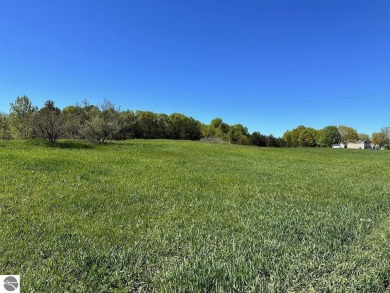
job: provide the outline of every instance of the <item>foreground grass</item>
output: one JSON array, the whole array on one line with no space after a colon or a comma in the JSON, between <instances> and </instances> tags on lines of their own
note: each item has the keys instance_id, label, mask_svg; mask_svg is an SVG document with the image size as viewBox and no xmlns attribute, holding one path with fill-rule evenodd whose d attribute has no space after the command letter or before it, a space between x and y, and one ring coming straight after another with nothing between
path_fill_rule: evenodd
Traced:
<instances>
[{"instance_id":1,"label":"foreground grass","mask_svg":"<svg viewBox=\"0 0 390 293\"><path fill-rule=\"evenodd\" d=\"M385 292L390 282L390 152L319 149L271 149L179 141L151 141L135 140L98 146L81 143L62 142L53 147L43 143L18 141L0 142L0 274L21 274L22 287L25 292L188 292L192 291L215 292Z\"/></svg>"}]
</instances>

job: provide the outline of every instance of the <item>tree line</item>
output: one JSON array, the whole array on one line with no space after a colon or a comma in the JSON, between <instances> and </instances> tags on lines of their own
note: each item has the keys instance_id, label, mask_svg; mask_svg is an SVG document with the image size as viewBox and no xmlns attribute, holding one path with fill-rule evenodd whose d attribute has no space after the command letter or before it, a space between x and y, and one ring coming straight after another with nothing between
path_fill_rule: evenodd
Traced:
<instances>
[{"instance_id":1,"label":"tree line","mask_svg":"<svg viewBox=\"0 0 390 293\"><path fill-rule=\"evenodd\" d=\"M11 104L9 113L0 113L0 138L4 140L13 139L23 139L40 138L54 143L58 138L77 139L83 139L103 144L107 140L120 140L141 138L146 139L171 139L198 140L202 139L214 141L228 142L238 144L279 147L283 146L282 139L260 134L259 132L249 133L247 128L241 124L229 125L220 118L213 119L209 125L204 124L197 120L180 113L166 114L160 114L148 111L140 111L122 110L109 100L105 100L100 106L90 104L87 100L61 109L55 106L55 101L47 100L42 108L33 105L30 99L26 96L20 96Z\"/></svg>"},{"instance_id":2,"label":"tree line","mask_svg":"<svg viewBox=\"0 0 390 293\"><path fill-rule=\"evenodd\" d=\"M285 132L282 137L287 147L330 147L333 145L343 143L345 147L350 143L361 141L369 141L374 145L381 147L390 144L390 127L383 127L381 131L372 133L371 136L367 134L357 132L357 130L351 127L342 125L340 126L327 126L319 130L301 125L294 129Z\"/></svg>"},{"instance_id":3,"label":"tree line","mask_svg":"<svg viewBox=\"0 0 390 293\"><path fill-rule=\"evenodd\" d=\"M9 113L0 113L0 138L4 140L13 139L23 139L40 138L55 143L58 138L77 139L82 139L98 143L103 143L107 140L121 140L141 138L146 139L158 139L207 140L221 142L227 142L235 144L269 147L313 147L317 146L328 147L340 142L347 143L361 139L370 140L375 144L382 146L389 143L390 127L384 127L380 132L374 133L370 136L363 134L358 134L355 129L345 126L328 126L320 130L303 126L285 132L281 138L262 134L257 131L250 134L246 127L241 124L230 125L219 118L215 118L208 124L204 124L197 120L180 113L166 114L160 114L148 111L142 111L122 110L109 100L104 100L100 106L90 104L87 100L61 109L55 106L55 101L47 100L42 108L33 105L30 99L26 95L19 97L11 104Z\"/></svg>"},{"instance_id":4,"label":"tree line","mask_svg":"<svg viewBox=\"0 0 390 293\"><path fill-rule=\"evenodd\" d=\"M85 100L79 104L68 106L61 110L55 106L55 101L47 100L41 109L33 105L27 96L16 97L16 102L10 104L10 113L1 115L0 123L1 135L3 139L9 139L16 138L21 139L40 138L54 143L58 138L83 139L103 144L107 139L120 140L135 138L157 138L197 140L201 138L201 123L191 117L176 113L169 115L143 111L122 111L107 99L99 106L90 104Z\"/></svg>"}]
</instances>

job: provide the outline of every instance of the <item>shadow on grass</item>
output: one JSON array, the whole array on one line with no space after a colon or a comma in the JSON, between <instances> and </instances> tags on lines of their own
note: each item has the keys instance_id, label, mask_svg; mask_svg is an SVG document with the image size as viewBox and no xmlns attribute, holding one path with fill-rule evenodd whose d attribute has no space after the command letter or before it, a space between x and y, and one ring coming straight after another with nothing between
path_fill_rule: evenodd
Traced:
<instances>
[{"instance_id":1,"label":"shadow on grass","mask_svg":"<svg viewBox=\"0 0 390 293\"><path fill-rule=\"evenodd\" d=\"M93 149L97 146L94 144L89 142L73 140L63 140L57 141L54 143L48 141L40 140L30 140L26 143L36 146L46 147L64 149Z\"/></svg>"}]
</instances>

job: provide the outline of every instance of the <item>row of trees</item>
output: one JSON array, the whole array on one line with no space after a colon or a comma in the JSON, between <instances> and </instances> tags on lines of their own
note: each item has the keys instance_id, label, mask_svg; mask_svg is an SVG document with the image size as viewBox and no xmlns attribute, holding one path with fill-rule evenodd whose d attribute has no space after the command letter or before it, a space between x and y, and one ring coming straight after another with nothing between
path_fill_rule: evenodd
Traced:
<instances>
[{"instance_id":1,"label":"row of trees","mask_svg":"<svg viewBox=\"0 0 390 293\"><path fill-rule=\"evenodd\" d=\"M0 135L2 139L18 138L22 139L35 138L42 138L51 142L55 142L59 138L85 139L101 143L108 139L122 140L135 138L154 139L162 138L169 139L181 139L198 140L202 138L215 141L224 141L237 144L278 147L283 145L283 141L279 138L263 135L258 132L250 134L247 128L240 124L230 125L226 123L220 118L213 119L208 126L192 118L179 113L174 113L170 115L158 114L148 111L122 111L110 101L106 99L101 106L90 105L86 99L80 104L65 107L63 111L55 106L55 102L49 99L41 109L33 105L27 96L16 97L15 102L11 104L10 114L0 114Z\"/></svg>"},{"instance_id":2,"label":"row of trees","mask_svg":"<svg viewBox=\"0 0 390 293\"><path fill-rule=\"evenodd\" d=\"M374 132L371 136L362 133L358 133L354 128L346 126L328 126L318 130L310 127L306 127L301 125L294 129L285 132L282 138L284 141L286 146L291 147L315 147L317 146L330 147L334 144L344 143L347 147L348 143L365 140L366 141L371 141L372 144L382 147L390 143L390 127L383 127L380 132Z\"/></svg>"},{"instance_id":3,"label":"row of trees","mask_svg":"<svg viewBox=\"0 0 390 293\"><path fill-rule=\"evenodd\" d=\"M265 135L258 132L249 133L247 128L241 124L229 125L220 118L213 119L209 125L203 124L191 117L178 113L174 113L170 115L158 114L148 111L134 111L128 110L122 111L109 100L104 100L103 104L99 106L89 104L86 99L80 104L68 106L61 110L55 106L55 101L47 100L41 109L33 105L28 96L16 97L15 102L10 104L10 110L8 114L0 113L0 138L4 139L21 138L19 139L40 138L53 142L60 138L83 139L103 143L108 139L121 140L137 138L152 139L180 139L197 140L202 139L228 142L236 144L275 147L310 147L319 146L328 147L341 142L345 144L359 140L371 140L373 144L381 146L389 144L390 127L383 128L380 132L374 133L370 137L365 134L360 134L353 128L346 126L328 126L319 130L303 126L285 132L282 138L278 138L271 135Z\"/></svg>"},{"instance_id":4,"label":"row of trees","mask_svg":"<svg viewBox=\"0 0 390 293\"><path fill-rule=\"evenodd\" d=\"M0 134L2 139L21 138L19 139L36 138L42 138L51 142L55 142L59 138L66 138L85 139L101 143L108 139L152 138L185 139L196 140L201 138L201 123L193 118L177 113L169 115L142 111L120 111L111 101L105 100L101 106L90 105L86 100L81 103L74 106L68 106L62 110L55 106L54 101L48 100L41 109L33 105L27 96L23 96L18 98L11 105L9 114L1 114L0 119Z\"/></svg>"},{"instance_id":5,"label":"row of trees","mask_svg":"<svg viewBox=\"0 0 390 293\"><path fill-rule=\"evenodd\" d=\"M269 147L281 147L285 146L284 142L281 138L277 138L272 135L264 135L259 132L254 132L250 134L248 131L248 129L241 124L230 125L226 123L220 118L214 118L209 125L202 125L202 138L209 140L225 141L236 144L247 145L251 145Z\"/></svg>"}]
</instances>

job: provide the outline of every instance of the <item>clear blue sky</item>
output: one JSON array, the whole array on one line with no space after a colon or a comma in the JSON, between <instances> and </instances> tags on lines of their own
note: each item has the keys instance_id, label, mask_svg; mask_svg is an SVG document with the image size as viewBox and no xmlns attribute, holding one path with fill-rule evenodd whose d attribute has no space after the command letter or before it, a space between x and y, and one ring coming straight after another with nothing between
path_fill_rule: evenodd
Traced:
<instances>
[{"instance_id":1,"label":"clear blue sky","mask_svg":"<svg viewBox=\"0 0 390 293\"><path fill-rule=\"evenodd\" d=\"M390 125L390 1L329 0L325 1L273 0L266 1L236 0L190 0L90 0L42 1L0 0L0 111L9 112L9 104L18 96L27 95L35 105L42 106L45 100L52 98L61 109L87 98L92 104L100 104L104 98L109 99L122 109L145 110L169 114L177 111L206 123L217 116L230 124L241 123L253 131L280 136L286 131L301 124L317 128L329 125L347 125L368 134Z\"/></svg>"}]
</instances>

